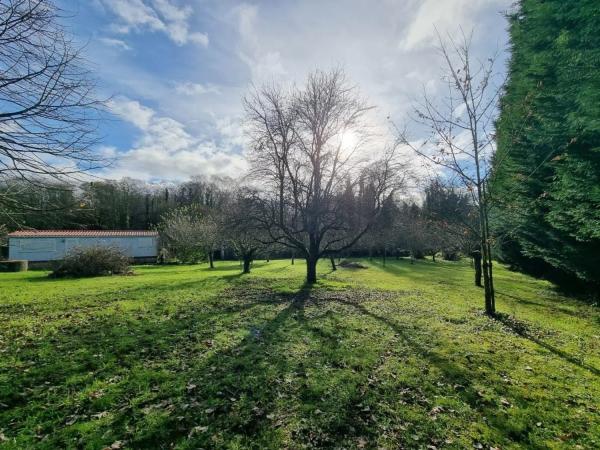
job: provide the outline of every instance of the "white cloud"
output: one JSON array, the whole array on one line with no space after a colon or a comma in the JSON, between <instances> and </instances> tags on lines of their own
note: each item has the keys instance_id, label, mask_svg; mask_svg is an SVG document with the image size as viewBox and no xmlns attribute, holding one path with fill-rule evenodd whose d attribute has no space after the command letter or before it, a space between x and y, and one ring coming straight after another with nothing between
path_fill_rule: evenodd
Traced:
<instances>
[{"instance_id":1,"label":"white cloud","mask_svg":"<svg viewBox=\"0 0 600 450\"><path fill-rule=\"evenodd\" d=\"M283 66L281 52L268 49L268 45L261 44L258 19L258 6L244 3L233 9L233 14L237 21L238 30L240 35L240 44L238 47L238 55L243 62L245 62L252 72L252 79L259 82L264 80L285 77L286 71Z\"/></svg>"},{"instance_id":2,"label":"white cloud","mask_svg":"<svg viewBox=\"0 0 600 450\"><path fill-rule=\"evenodd\" d=\"M194 43L207 47L209 43L208 34L196 31L190 31L189 20L193 13L193 8L188 5L180 7L168 0L102 0L104 6L119 19L112 27L115 32L126 34L132 31L139 31L148 30L154 32L164 32L176 45L183 45L189 42Z\"/></svg>"},{"instance_id":3,"label":"white cloud","mask_svg":"<svg viewBox=\"0 0 600 450\"><path fill-rule=\"evenodd\" d=\"M154 115L154 111L153 110L142 105L139 102L122 97L118 97L110 101L108 106L113 113L114 114L131 123L141 130L147 130Z\"/></svg>"},{"instance_id":4,"label":"white cloud","mask_svg":"<svg viewBox=\"0 0 600 450\"><path fill-rule=\"evenodd\" d=\"M108 46L117 48L121 50L128 51L133 49L124 41L119 39L111 38L104 37L99 39L101 42Z\"/></svg>"},{"instance_id":5,"label":"white cloud","mask_svg":"<svg viewBox=\"0 0 600 450\"><path fill-rule=\"evenodd\" d=\"M153 31L164 30L164 23L158 17L154 9L147 5L141 0L103 0L103 4L107 9L112 11L121 21L118 28L123 32L127 32L133 28L140 28L147 27Z\"/></svg>"},{"instance_id":6,"label":"white cloud","mask_svg":"<svg viewBox=\"0 0 600 450\"><path fill-rule=\"evenodd\" d=\"M197 32L193 32L195 33L188 33L187 37L189 41L200 45L206 48L209 44L209 38L207 34L205 33Z\"/></svg>"},{"instance_id":7,"label":"white cloud","mask_svg":"<svg viewBox=\"0 0 600 450\"><path fill-rule=\"evenodd\" d=\"M117 157L118 155L118 150L116 147L112 146L101 146L96 150L99 155L103 158L108 159L113 159Z\"/></svg>"},{"instance_id":8,"label":"white cloud","mask_svg":"<svg viewBox=\"0 0 600 450\"><path fill-rule=\"evenodd\" d=\"M158 115L155 111L133 100L123 97L119 97L111 102L110 106L113 113L138 128L140 136L131 148L120 152L115 166L102 175L114 178L126 176L147 180L157 179L170 180L180 180L199 175L219 175L238 176L246 169L246 163L241 154L233 151L233 139L228 140L226 145L219 145L211 139L196 137L190 134L183 124L171 118ZM227 133L233 134L233 130L226 130Z\"/></svg>"},{"instance_id":9,"label":"white cloud","mask_svg":"<svg viewBox=\"0 0 600 450\"><path fill-rule=\"evenodd\" d=\"M453 33L460 27L468 31L477 25L476 19L482 10L498 9L502 6L506 6L507 2L503 0L427 0L419 1L419 5L412 1L413 10L417 11L410 23L405 34L399 44L401 50L409 51L431 46L437 44L436 28L443 37L448 33Z\"/></svg>"},{"instance_id":10,"label":"white cloud","mask_svg":"<svg viewBox=\"0 0 600 450\"><path fill-rule=\"evenodd\" d=\"M220 92L219 88L215 85L209 84L187 82L183 83L177 83L175 87L176 91L181 94L188 95L201 95L211 93L215 94L219 94Z\"/></svg>"}]
</instances>

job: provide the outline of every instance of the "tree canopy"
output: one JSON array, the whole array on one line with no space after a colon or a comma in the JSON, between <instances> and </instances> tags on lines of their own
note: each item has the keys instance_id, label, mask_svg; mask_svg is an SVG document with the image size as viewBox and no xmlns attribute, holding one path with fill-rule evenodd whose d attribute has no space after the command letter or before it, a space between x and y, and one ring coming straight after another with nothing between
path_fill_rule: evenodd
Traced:
<instances>
[{"instance_id":1,"label":"tree canopy","mask_svg":"<svg viewBox=\"0 0 600 450\"><path fill-rule=\"evenodd\" d=\"M491 191L495 203L494 220L501 256L512 264L537 275L551 276L558 280L577 280L589 283L600 281L600 70L600 7L596 0L584 0L576 2L523 0L513 14L509 16L512 55L509 66L509 79L501 104L501 114L498 124L498 149L495 157Z\"/></svg>"}]
</instances>

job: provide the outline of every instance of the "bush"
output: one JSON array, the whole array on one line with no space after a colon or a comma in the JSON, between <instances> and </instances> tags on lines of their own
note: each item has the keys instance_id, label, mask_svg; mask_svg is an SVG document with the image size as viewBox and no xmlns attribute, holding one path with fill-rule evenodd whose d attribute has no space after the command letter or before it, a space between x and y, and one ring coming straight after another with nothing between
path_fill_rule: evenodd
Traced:
<instances>
[{"instance_id":1,"label":"bush","mask_svg":"<svg viewBox=\"0 0 600 450\"><path fill-rule=\"evenodd\" d=\"M454 249L446 249L442 250L442 256L444 260L449 261L456 261L460 260L460 254L458 250Z\"/></svg>"},{"instance_id":2,"label":"bush","mask_svg":"<svg viewBox=\"0 0 600 450\"><path fill-rule=\"evenodd\" d=\"M368 267L358 262L344 260L338 264L338 266L343 268L358 269L367 269Z\"/></svg>"},{"instance_id":3,"label":"bush","mask_svg":"<svg viewBox=\"0 0 600 450\"><path fill-rule=\"evenodd\" d=\"M87 247L77 248L65 256L65 258L57 263L53 271L50 275L52 277L67 277L65 276L80 277L119 274L126 274L131 272L130 265L130 259L118 248L106 246L93 246Z\"/></svg>"}]
</instances>

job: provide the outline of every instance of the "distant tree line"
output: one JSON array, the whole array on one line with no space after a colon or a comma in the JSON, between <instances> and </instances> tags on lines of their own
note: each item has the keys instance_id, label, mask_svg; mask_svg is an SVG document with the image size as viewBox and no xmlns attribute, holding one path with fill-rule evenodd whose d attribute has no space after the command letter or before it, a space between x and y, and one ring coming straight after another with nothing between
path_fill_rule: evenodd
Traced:
<instances>
[{"instance_id":1,"label":"distant tree line","mask_svg":"<svg viewBox=\"0 0 600 450\"><path fill-rule=\"evenodd\" d=\"M75 183L47 182L42 185L33 185L18 179L10 180L0 186L0 191L9 190L17 205L28 205L27 208L16 207L0 209L0 223L4 223L9 229L27 228L38 229L59 229L63 228L88 229L149 229L158 224L164 214L175 208L193 205L215 207L222 202L223 188L228 181L219 179L207 180L199 178L192 179L186 182L158 185L128 178L119 180L109 180Z\"/></svg>"},{"instance_id":2,"label":"distant tree line","mask_svg":"<svg viewBox=\"0 0 600 450\"><path fill-rule=\"evenodd\" d=\"M357 244L350 253L359 256L380 257L384 265L387 257L409 256L412 260L422 259L429 255L434 261L438 257L451 261L457 260L464 256L470 257L479 247L477 236L477 212L468 195L454 188L446 186L439 180L434 179L425 188L425 196L419 201L412 200L394 201L390 200L385 203L380 214L371 230ZM482 285L479 279L476 284Z\"/></svg>"},{"instance_id":3,"label":"distant tree line","mask_svg":"<svg viewBox=\"0 0 600 450\"><path fill-rule=\"evenodd\" d=\"M198 177L178 184L159 185L131 179L85 182L74 187L62 184L47 184L40 188L15 180L11 183L18 198L36 208L11 212L0 226L7 231L24 228L39 229L159 229L165 236L170 235L171 254L188 263L207 259L209 254L219 253L223 242L249 263L266 248L275 256L288 256L299 253L280 245L269 245L270 240L258 217L260 205L256 200L255 192L238 188L233 179L205 179ZM469 255L477 248L476 235L476 213L466 194L445 185L439 180L432 180L424 190L424 196L410 200L386 199L368 231L351 247L330 254L336 257L351 256L388 257L409 256L415 260L429 256L455 260L461 255Z\"/></svg>"}]
</instances>

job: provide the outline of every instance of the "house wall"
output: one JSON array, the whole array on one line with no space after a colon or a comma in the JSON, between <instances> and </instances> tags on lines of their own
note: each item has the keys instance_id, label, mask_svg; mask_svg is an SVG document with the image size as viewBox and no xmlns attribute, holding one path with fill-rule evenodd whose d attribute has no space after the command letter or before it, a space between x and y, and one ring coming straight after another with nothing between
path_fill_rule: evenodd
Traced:
<instances>
[{"instance_id":1,"label":"house wall","mask_svg":"<svg viewBox=\"0 0 600 450\"><path fill-rule=\"evenodd\" d=\"M70 251L78 247L84 247L98 245L114 246L119 248L126 254L131 257L138 258L156 257L158 249L158 237L147 236L139 237L9 237L9 259L36 261L49 261L61 259Z\"/></svg>"}]
</instances>

